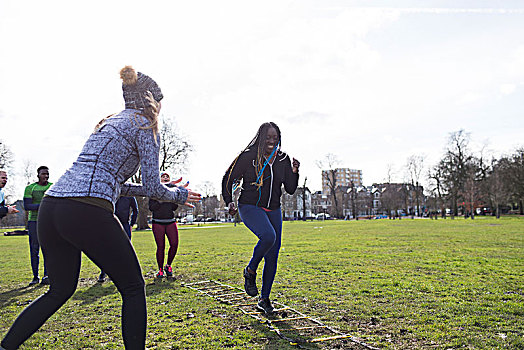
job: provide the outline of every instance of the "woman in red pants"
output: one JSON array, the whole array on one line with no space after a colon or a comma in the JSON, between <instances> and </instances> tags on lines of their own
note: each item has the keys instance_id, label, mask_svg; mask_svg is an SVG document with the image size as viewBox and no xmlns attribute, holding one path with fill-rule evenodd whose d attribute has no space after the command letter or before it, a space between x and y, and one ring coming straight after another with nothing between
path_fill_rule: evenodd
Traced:
<instances>
[{"instance_id":1,"label":"woman in red pants","mask_svg":"<svg viewBox=\"0 0 524 350\"><path fill-rule=\"evenodd\" d=\"M172 277L173 273L171 265L177 252L179 239L175 216L175 212L178 207L177 204L170 202L161 202L151 199L149 201L149 210L153 213L152 222L152 229L157 247L156 252L156 257L158 268L157 278L168 277ZM177 182L181 181L181 179L171 183L169 174L165 172L161 174L161 183L169 187L174 187ZM168 252L167 263L164 267L165 245L165 237L167 236L170 246Z\"/></svg>"}]
</instances>

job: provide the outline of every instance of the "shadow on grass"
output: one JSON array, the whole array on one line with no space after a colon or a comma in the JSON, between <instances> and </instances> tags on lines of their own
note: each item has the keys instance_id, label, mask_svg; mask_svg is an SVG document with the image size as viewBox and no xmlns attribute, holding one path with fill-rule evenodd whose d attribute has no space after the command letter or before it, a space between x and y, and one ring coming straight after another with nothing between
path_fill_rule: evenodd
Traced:
<instances>
[{"instance_id":1,"label":"shadow on grass","mask_svg":"<svg viewBox=\"0 0 524 350\"><path fill-rule=\"evenodd\" d=\"M91 286L85 290L77 290L71 299L76 300L82 300L81 305L89 304L94 302L100 298L110 295L118 293L116 286L112 283L108 282L103 284L101 283L97 283ZM173 283L176 280L166 280L158 281L156 278L155 281L147 284L147 279L146 282L146 296L154 295L160 293L167 288L173 288ZM0 299L1 302L1 296Z\"/></svg>"},{"instance_id":2,"label":"shadow on grass","mask_svg":"<svg viewBox=\"0 0 524 350\"><path fill-rule=\"evenodd\" d=\"M2 308L7 305L9 304L17 297L24 294L29 293L40 287L40 285L33 286L29 285L26 286L22 287L20 287L15 289L0 293L0 308Z\"/></svg>"},{"instance_id":3,"label":"shadow on grass","mask_svg":"<svg viewBox=\"0 0 524 350\"><path fill-rule=\"evenodd\" d=\"M159 279L155 278L153 281L148 283L148 280L146 280L146 297L161 293L164 290L168 288L170 289L174 288L176 280L174 279Z\"/></svg>"},{"instance_id":4,"label":"shadow on grass","mask_svg":"<svg viewBox=\"0 0 524 350\"><path fill-rule=\"evenodd\" d=\"M97 283L85 290L77 290L71 299L78 300L82 300L81 306L92 303L99 299L99 298L113 294L118 293L117 287L112 284L106 283L105 285L101 283Z\"/></svg>"},{"instance_id":5,"label":"shadow on grass","mask_svg":"<svg viewBox=\"0 0 524 350\"><path fill-rule=\"evenodd\" d=\"M295 342L299 338L294 336L289 332L284 332L284 338L280 337L276 332L270 330L269 326L262 324L258 321L255 321L250 325L266 339L267 343L264 347L265 350L278 350L282 349L282 341L289 341L289 348L297 348L313 350L316 349L321 349L320 345L313 343L308 343L300 341L296 343Z\"/></svg>"}]
</instances>

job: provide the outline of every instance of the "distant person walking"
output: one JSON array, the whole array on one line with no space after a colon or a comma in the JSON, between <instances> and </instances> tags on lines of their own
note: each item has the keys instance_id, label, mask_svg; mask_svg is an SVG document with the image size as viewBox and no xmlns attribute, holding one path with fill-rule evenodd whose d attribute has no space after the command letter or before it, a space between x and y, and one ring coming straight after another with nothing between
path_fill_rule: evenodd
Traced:
<instances>
[{"instance_id":1,"label":"distant person walking","mask_svg":"<svg viewBox=\"0 0 524 350\"><path fill-rule=\"evenodd\" d=\"M157 278L169 277L173 277L172 263L178 250L179 240L178 229L176 224L175 211L179 208L177 204L169 202L160 202L151 198L149 201L149 209L152 213L152 229L156 245L156 257L158 269ZM181 179L170 184L170 175L164 171L160 176L162 184L168 187L173 187L176 183L181 181ZM170 245L167 258L167 263L164 267L165 245L165 239L166 235Z\"/></svg>"},{"instance_id":2,"label":"distant person walking","mask_svg":"<svg viewBox=\"0 0 524 350\"><path fill-rule=\"evenodd\" d=\"M225 203L228 203L229 213L235 216L237 208L232 199L233 185L243 181L240 196L238 200L238 208L242 221L259 239L254 249L252 258L243 272L245 290L248 295L255 296L259 293L256 284L256 273L259 263L264 259L264 266L261 292L257 307L267 313L273 313L273 308L269 297L276 273L279 250L281 245L282 223L281 203L282 185L289 194L293 194L298 186L298 171L300 164L296 159L290 160L289 156L280 150L281 144L281 136L279 128L275 123L269 122L261 125L255 137L249 144L231 164L225 174L222 181L222 193Z\"/></svg>"},{"instance_id":3,"label":"distant person walking","mask_svg":"<svg viewBox=\"0 0 524 350\"><path fill-rule=\"evenodd\" d=\"M39 283L39 257L40 245L37 234L37 221L40 204L44 196L45 192L49 189L52 184L49 180L49 169L45 166L40 166L37 170L38 181L28 185L25 189L23 202L25 211L28 211L28 221L27 226L29 238L30 258L33 275L33 279L30 283L30 285L37 284ZM44 270L44 274L40 283L44 285L49 285L49 279L47 273L45 258L43 260Z\"/></svg>"},{"instance_id":4,"label":"distant person walking","mask_svg":"<svg viewBox=\"0 0 524 350\"><path fill-rule=\"evenodd\" d=\"M50 282L50 290L31 303L17 318L1 342L2 347L9 350L16 349L28 338L73 295L77 286L81 264L82 252L109 275L122 296L122 333L125 349L145 349L147 319L144 281L136 254L118 219L114 215L114 205L120 196L147 196L159 200L178 203L193 207L192 203L201 200L201 195L184 188L176 187L169 189L160 183L158 172L159 166L159 142L157 118L163 96L156 82L145 74L137 73L131 66L125 66L120 73L126 109L117 114L104 118L97 126L86 142L78 158L66 172L47 192L39 207L38 236L46 261ZM128 179L141 167L142 184L126 183Z\"/></svg>"},{"instance_id":5,"label":"distant person walking","mask_svg":"<svg viewBox=\"0 0 524 350\"><path fill-rule=\"evenodd\" d=\"M20 212L16 209L16 205L10 206L5 204L5 195L3 191L3 189L7 183L8 175L7 177L7 172L4 170L0 169L0 220L8 214L12 214Z\"/></svg>"},{"instance_id":6,"label":"distant person walking","mask_svg":"<svg viewBox=\"0 0 524 350\"><path fill-rule=\"evenodd\" d=\"M136 222L138 215L138 206L135 197L119 197L119 198L115 205L115 215L119 220L121 224L129 239L131 241L132 226L134 226ZM105 272L101 270L98 280L99 283L103 283L106 278Z\"/></svg>"}]
</instances>

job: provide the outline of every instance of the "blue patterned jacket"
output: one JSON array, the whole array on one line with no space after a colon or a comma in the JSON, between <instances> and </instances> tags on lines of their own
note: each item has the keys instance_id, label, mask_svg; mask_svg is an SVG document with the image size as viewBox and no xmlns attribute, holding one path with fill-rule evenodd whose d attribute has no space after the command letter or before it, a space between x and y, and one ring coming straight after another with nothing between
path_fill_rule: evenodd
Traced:
<instances>
[{"instance_id":1,"label":"blue patterned jacket","mask_svg":"<svg viewBox=\"0 0 524 350\"><path fill-rule=\"evenodd\" d=\"M110 201L114 205L120 196L145 196L164 201L169 201L182 204L186 202L188 193L186 189L177 187L170 189L160 183L159 168L159 139L155 142L152 129L140 129L139 126L146 126L150 123L146 118L138 114L139 110L127 109L106 119L105 123L89 137L76 161L72 165L46 193L46 195L56 197L93 197L100 198ZM127 180L137 172L140 167L142 184L128 183Z\"/></svg>"}]
</instances>

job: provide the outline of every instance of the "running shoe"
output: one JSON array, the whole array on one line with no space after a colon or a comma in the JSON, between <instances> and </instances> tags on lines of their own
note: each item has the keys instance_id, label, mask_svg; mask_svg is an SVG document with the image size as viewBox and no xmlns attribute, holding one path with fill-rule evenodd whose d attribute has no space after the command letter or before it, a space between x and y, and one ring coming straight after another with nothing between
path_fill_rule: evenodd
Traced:
<instances>
[{"instance_id":1,"label":"running shoe","mask_svg":"<svg viewBox=\"0 0 524 350\"><path fill-rule=\"evenodd\" d=\"M165 273L167 277L172 277L173 275L173 271L171 266L167 265L164 268Z\"/></svg>"},{"instance_id":2,"label":"running shoe","mask_svg":"<svg viewBox=\"0 0 524 350\"><path fill-rule=\"evenodd\" d=\"M267 314L272 314L274 310L269 298L265 298L263 299L259 299L259 300L256 307L257 307L258 310L262 311Z\"/></svg>"},{"instance_id":3,"label":"running shoe","mask_svg":"<svg viewBox=\"0 0 524 350\"><path fill-rule=\"evenodd\" d=\"M106 276L107 275L103 272L101 272L98 278L98 282L101 283L105 282Z\"/></svg>"},{"instance_id":4,"label":"running shoe","mask_svg":"<svg viewBox=\"0 0 524 350\"><path fill-rule=\"evenodd\" d=\"M255 274L248 272L248 268L246 267L243 272L243 274L245 281L244 288L246 293L250 296L255 296L258 294L258 290L256 284L256 272Z\"/></svg>"},{"instance_id":5,"label":"running shoe","mask_svg":"<svg viewBox=\"0 0 524 350\"><path fill-rule=\"evenodd\" d=\"M164 273L162 269L160 269L158 273L156 275L157 278L162 278L164 277Z\"/></svg>"},{"instance_id":6,"label":"running shoe","mask_svg":"<svg viewBox=\"0 0 524 350\"><path fill-rule=\"evenodd\" d=\"M40 281L38 277L34 277L33 280L28 284L30 285L34 285L39 283Z\"/></svg>"},{"instance_id":7,"label":"running shoe","mask_svg":"<svg viewBox=\"0 0 524 350\"><path fill-rule=\"evenodd\" d=\"M50 281L48 276L43 276L43 277L40 283L43 285L50 285Z\"/></svg>"}]
</instances>

